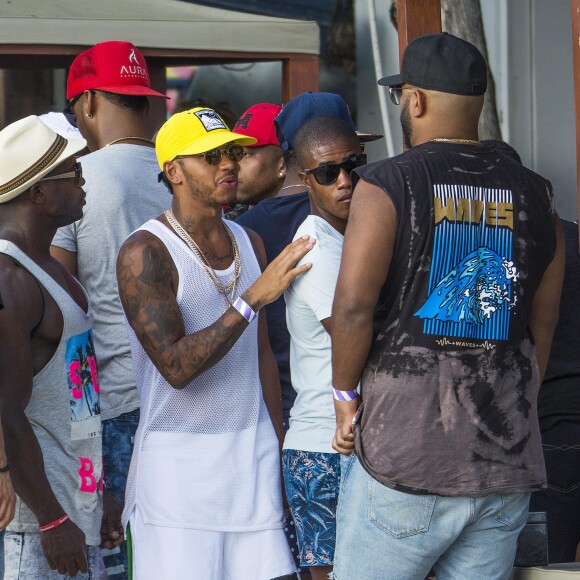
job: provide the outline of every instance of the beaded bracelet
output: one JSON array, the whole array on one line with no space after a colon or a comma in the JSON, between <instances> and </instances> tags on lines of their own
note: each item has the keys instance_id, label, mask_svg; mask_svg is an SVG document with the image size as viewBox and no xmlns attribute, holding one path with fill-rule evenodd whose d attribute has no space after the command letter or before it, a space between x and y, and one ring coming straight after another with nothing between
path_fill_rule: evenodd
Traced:
<instances>
[{"instance_id":1,"label":"beaded bracelet","mask_svg":"<svg viewBox=\"0 0 580 580\"><path fill-rule=\"evenodd\" d=\"M346 402L356 400L358 394L356 390L338 390L333 387L333 395L335 400L340 401Z\"/></svg>"},{"instance_id":2,"label":"beaded bracelet","mask_svg":"<svg viewBox=\"0 0 580 580\"><path fill-rule=\"evenodd\" d=\"M46 532L51 530L59 526L68 520L69 520L69 515L65 514L58 519L48 524L39 527L40 532Z\"/></svg>"},{"instance_id":3,"label":"beaded bracelet","mask_svg":"<svg viewBox=\"0 0 580 580\"><path fill-rule=\"evenodd\" d=\"M11 464L7 463L5 466L1 467L0 468L0 473L3 473L9 471L10 467L11 469Z\"/></svg>"},{"instance_id":4,"label":"beaded bracelet","mask_svg":"<svg viewBox=\"0 0 580 580\"><path fill-rule=\"evenodd\" d=\"M257 314L241 297L238 297L233 304L233 307L246 319L249 324L256 318Z\"/></svg>"}]
</instances>

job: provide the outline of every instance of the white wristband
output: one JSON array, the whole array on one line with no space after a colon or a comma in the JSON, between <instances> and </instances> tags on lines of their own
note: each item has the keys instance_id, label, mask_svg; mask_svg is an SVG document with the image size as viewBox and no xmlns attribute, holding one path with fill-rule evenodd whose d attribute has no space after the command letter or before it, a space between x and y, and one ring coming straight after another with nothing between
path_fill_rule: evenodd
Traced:
<instances>
[{"instance_id":1,"label":"white wristband","mask_svg":"<svg viewBox=\"0 0 580 580\"><path fill-rule=\"evenodd\" d=\"M343 402L356 400L358 394L356 390L346 390L348 391L333 389L333 395L335 400L339 401L343 401Z\"/></svg>"},{"instance_id":2,"label":"white wristband","mask_svg":"<svg viewBox=\"0 0 580 580\"><path fill-rule=\"evenodd\" d=\"M240 296L234 301L233 307L246 319L249 324L256 318L257 314Z\"/></svg>"}]
</instances>

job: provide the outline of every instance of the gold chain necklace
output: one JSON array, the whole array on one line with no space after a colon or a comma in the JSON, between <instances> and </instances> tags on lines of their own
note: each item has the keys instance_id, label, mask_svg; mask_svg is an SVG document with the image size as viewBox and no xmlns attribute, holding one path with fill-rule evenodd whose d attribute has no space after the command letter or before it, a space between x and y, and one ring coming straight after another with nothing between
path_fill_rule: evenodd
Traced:
<instances>
[{"instance_id":1,"label":"gold chain necklace","mask_svg":"<svg viewBox=\"0 0 580 580\"><path fill-rule=\"evenodd\" d=\"M110 142L103 147L107 147L114 144L118 143L122 141L131 140L135 140L145 142L152 145L155 145L155 142L153 140L141 137L131 136L127 136L125 137L121 137Z\"/></svg>"},{"instance_id":2,"label":"gold chain necklace","mask_svg":"<svg viewBox=\"0 0 580 580\"><path fill-rule=\"evenodd\" d=\"M228 305L231 307L235 293L236 285L241 273L241 262L239 248L235 237L227 225L222 222L224 227L230 238L231 243L234 256L234 272L232 280L225 288L224 286L202 251L193 239L177 220L171 209L167 209L164 213L167 220L177 234L188 246L193 252L202 264L208 276L216 288L224 297Z\"/></svg>"},{"instance_id":3,"label":"gold chain necklace","mask_svg":"<svg viewBox=\"0 0 580 580\"><path fill-rule=\"evenodd\" d=\"M435 138L430 140L430 141L435 142L454 143L465 144L475 144L480 145L480 141L465 139L443 138Z\"/></svg>"}]
</instances>

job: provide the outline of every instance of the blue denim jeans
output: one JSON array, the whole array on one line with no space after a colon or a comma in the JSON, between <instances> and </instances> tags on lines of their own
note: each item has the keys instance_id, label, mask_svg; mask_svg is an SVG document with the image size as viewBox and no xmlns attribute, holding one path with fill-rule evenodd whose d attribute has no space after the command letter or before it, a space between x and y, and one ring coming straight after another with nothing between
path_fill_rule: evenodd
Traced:
<instances>
[{"instance_id":1,"label":"blue denim jeans","mask_svg":"<svg viewBox=\"0 0 580 580\"><path fill-rule=\"evenodd\" d=\"M136 430L138 426L140 413L138 409L102 422L104 476L106 488L117 500L122 506L124 503L126 482L132 454ZM125 544L110 550L102 549L101 553L106 567L109 580L127 580L128 574L127 553Z\"/></svg>"},{"instance_id":2,"label":"blue denim jeans","mask_svg":"<svg viewBox=\"0 0 580 580\"><path fill-rule=\"evenodd\" d=\"M0 533L0 579L4 579L4 544L5 530L1 530Z\"/></svg>"},{"instance_id":3,"label":"blue denim jeans","mask_svg":"<svg viewBox=\"0 0 580 580\"><path fill-rule=\"evenodd\" d=\"M342 476L337 515L337 540L333 578L337 580L423 580L433 565L439 580L507 580L511 574L519 534L525 523L528 510L529 494L491 495L484 497L445 497L433 495L415 495L393 490L374 480L362 467L357 458L343 456L341 467Z\"/></svg>"},{"instance_id":4,"label":"blue denim jeans","mask_svg":"<svg viewBox=\"0 0 580 580\"><path fill-rule=\"evenodd\" d=\"M6 532L4 540L5 562L4 580L58 580L71 577L67 574L62 575L49 567L40 543L40 533L24 533ZM73 577L77 580L99 580L102 576L102 563L98 547L94 546L86 546L89 569L88 573L79 573Z\"/></svg>"}]
</instances>

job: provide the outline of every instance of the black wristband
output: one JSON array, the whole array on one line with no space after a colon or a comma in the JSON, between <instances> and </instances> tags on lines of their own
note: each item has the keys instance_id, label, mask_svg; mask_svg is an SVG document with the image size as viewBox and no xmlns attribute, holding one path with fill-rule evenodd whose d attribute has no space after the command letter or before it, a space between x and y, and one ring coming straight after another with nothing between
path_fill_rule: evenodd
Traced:
<instances>
[{"instance_id":1,"label":"black wristband","mask_svg":"<svg viewBox=\"0 0 580 580\"><path fill-rule=\"evenodd\" d=\"M0 468L0 473L7 472L10 468L11 466L8 462L5 466L1 467Z\"/></svg>"}]
</instances>

